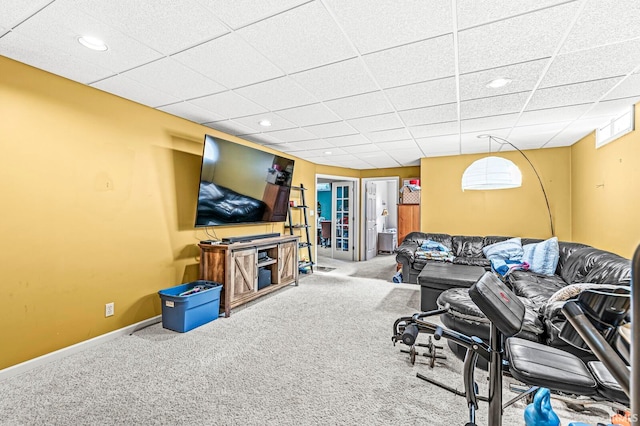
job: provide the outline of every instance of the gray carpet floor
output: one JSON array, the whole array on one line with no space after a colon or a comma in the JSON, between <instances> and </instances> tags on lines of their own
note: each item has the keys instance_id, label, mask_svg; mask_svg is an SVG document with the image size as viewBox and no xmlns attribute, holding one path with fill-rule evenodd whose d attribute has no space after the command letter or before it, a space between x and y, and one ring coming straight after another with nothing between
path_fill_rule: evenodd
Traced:
<instances>
[{"instance_id":1,"label":"gray carpet floor","mask_svg":"<svg viewBox=\"0 0 640 426\"><path fill-rule=\"evenodd\" d=\"M464 425L467 420L466 400L416 378L417 371L462 389L461 362L445 349L448 359L439 361L434 369L420 359L413 366L391 341L392 325L397 317L414 313L419 306L419 288L415 285L391 283L396 264L393 256L379 256L368 262L346 263L324 258L318 263L336 269L302 276L299 287L290 286L234 311L229 319L222 318L185 333L174 333L157 324L53 362L0 382L0 425L408 425ZM578 420L593 424L607 420L609 412L597 411L595 416L570 412L557 400L552 403L565 424ZM504 425L522 425L524 404L519 403L505 411ZM482 403L478 416L478 423L486 425L486 404ZM487 374L479 372L477 379L483 389ZM507 392L505 400L514 395Z\"/></svg>"}]
</instances>

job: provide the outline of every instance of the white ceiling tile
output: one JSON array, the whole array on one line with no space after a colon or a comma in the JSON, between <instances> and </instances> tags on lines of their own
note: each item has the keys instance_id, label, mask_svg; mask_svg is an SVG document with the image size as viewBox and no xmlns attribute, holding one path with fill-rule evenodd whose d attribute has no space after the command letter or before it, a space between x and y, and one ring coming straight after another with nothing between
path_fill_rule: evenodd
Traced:
<instances>
[{"instance_id":1,"label":"white ceiling tile","mask_svg":"<svg viewBox=\"0 0 640 426\"><path fill-rule=\"evenodd\" d=\"M281 110L277 111L277 114L294 123L299 126L305 126L328 123L331 122L340 121L340 117L328 108L323 103L317 103L310 105L300 106L293 108Z\"/></svg>"},{"instance_id":2,"label":"white ceiling tile","mask_svg":"<svg viewBox=\"0 0 640 426\"><path fill-rule=\"evenodd\" d=\"M305 155L312 157L323 157L327 158L329 156L333 157L340 155L348 155L345 151L339 148L335 147L326 147L328 148L314 149L305 149ZM325 154L329 152L332 154Z\"/></svg>"},{"instance_id":3,"label":"white ceiling tile","mask_svg":"<svg viewBox=\"0 0 640 426\"><path fill-rule=\"evenodd\" d=\"M560 147L565 146L570 146L574 144L580 140L594 131L593 128L583 126L579 124L574 124L557 135L544 146L544 148Z\"/></svg>"},{"instance_id":4,"label":"white ceiling tile","mask_svg":"<svg viewBox=\"0 0 640 426\"><path fill-rule=\"evenodd\" d=\"M190 102L200 107L226 117L235 118L267 112L266 109L254 103L231 91L220 93L191 100Z\"/></svg>"},{"instance_id":5,"label":"white ceiling tile","mask_svg":"<svg viewBox=\"0 0 640 426\"><path fill-rule=\"evenodd\" d=\"M324 104L344 119L348 119L374 115L392 112L394 109L389 103L384 95L381 91L378 91L369 93L342 98L325 102Z\"/></svg>"},{"instance_id":6,"label":"white ceiling tile","mask_svg":"<svg viewBox=\"0 0 640 426\"><path fill-rule=\"evenodd\" d=\"M283 142L267 134L263 133L255 133L253 134L246 134L240 135L243 139L270 147L276 149L280 150L282 149L273 147L278 146Z\"/></svg>"},{"instance_id":7,"label":"white ceiling tile","mask_svg":"<svg viewBox=\"0 0 640 426\"><path fill-rule=\"evenodd\" d=\"M564 54L556 57L541 84L540 88L600 79L607 77L624 76L633 70L640 62L640 39L611 45L603 46L588 50Z\"/></svg>"},{"instance_id":8,"label":"white ceiling tile","mask_svg":"<svg viewBox=\"0 0 640 426\"><path fill-rule=\"evenodd\" d=\"M221 92L226 90L223 86L192 70L170 58L163 58L121 74L140 83L172 95L180 99L184 100L205 95Z\"/></svg>"},{"instance_id":9,"label":"white ceiling tile","mask_svg":"<svg viewBox=\"0 0 640 426\"><path fill-rule=\"evenodd\" d=\"M403 166L399 162L387 155L388 156L376 158L364 158L362 159L376 168L393 168ZM362 158L362 155L358 156Z\"/></svg>"},{"instance_id":10,"label":"white ceiling tile","mask_svg":"<svg viewBox=\"0 0 640 426\"><path fill-rule=\"evenodd\" d=\"M262 0L257 2L254 0L235 0L231 2L227 0L202 0L203 5L209 8L216 13L216 17L232 28L236 29L280 13L304 3L308 2L308 0Z\"/></svg>"},{"instance_id":11,"label":"white ceiling tile","mask_svg":"<svg viewBox=\"0 0 640 426\"><path fill-rule=\"evenodd\" d=\"M29 1L17 0L4 0L2 3L2 14L0 14L0 26L6 27L8 29L12 28L51 2L51 0L33 0Z\"/></svg>"},{"instance_id":12,"label":"white ceiling tile","mask_svg":"<svg viewBox=\"0 0 640 426\"><path fill-rule=\"evenodd\" d=\"M291 142L311 140L318 138L306 130L301 128L292 128L290 129L282 130L271 132L266 133L271 135L284 142Z\"/></svg>"},{"instance_id":13,"label":"white ceiling tile","mask_svg":"<svg viewBox=\"0 0 640 426\"><path fill-rule=\"evenodd\" d=\"M561 40L566 28L566 23L570 22L577 9L578 3L574 2L550 8L458 32L458 38L459 44L460 72L464 73L538 59L551 56Z\"/></svg>"},{"instance_id":14,"label":"white ceiling tile","mask_svg":"<svg viewBox=\"0 0 640 426\"><path fill-rule=\"evenodd\" d=\"M354 57L355 53L334 21L320 2L311 2L301 6L243 28L236 32L264 55L288 73L292 73L308 69Z\"/></svg>"},{"instance_id":15,"label":"white ceiling tile","mask_svg":"<svg viewBox=\"0 0 640 426\"><path fill-rule=\"evenodd\" d=\"M435 106L403 111L399 112L399 114L406 125L411 126L444 122L454 121L458 119L458 115L457 104L451 102L451 104Z\"/></svg>"},{"instance_id":16,"label":"white ceiling tile","mask_svg":"<svg viewBox=\"0 0 640 426\"><path fill-rule=\"evenodd\" d=\"M342 149L346 152L356 154L360 153L377 152L381 151L381 149L375 145L371 143L367 143L367 144L348 146L342 147Z\"/></svg>"},{"instance_id":17,"label":"white ceiling tile","mask_svg":"<svg viewBox=\"0 0 640 426\"><path fill-rule=\"evenodd\" d=\"M317 99L307 91L303 89L293 80L289 76L279 78L236 89L236 92L257 103L271 110L286 109L291 107L316 103Z\"/></svg>"},{"instance_id":18,"label":"white ceiling tile","mask_svg":"<svg viewBox=\"0 0 640 426\"><path fill-rule=\"evenodd\" d=\"M328 138L338 136L342 136L356 134L357 132L354 128L345 122L341 121L339 122L329 123L311 126L305 126L304 128L320 138Z\"/></svg>"},{"instance_id":19,"label":"white ceiling tile","mask_svg":"<svg viewBox=\"0 0 640 426\"><path fill-rule=\"evenodd\" d=\"M182 0L178 2L167 0L112 0L108 1L98 0L65 0L70 4L87 14L117 29L144 44L166 55L191 47L229 32L227 28L216 19L216 14L201 5L195 0Z\"/></svg>"},{"instance_id":20,"label":"white ceiling tile","mask_svg":"<svg viewBox=\"0 0 640 426\"><path fill-rule=\"evenodd\" d=\"M262 113L234 119L234 121L242 124L247 127L252 129L257 132L274 132L280 130L298 127L294 124L274 113L268 112L264 112ZM259 124L263 120L268 120L271 124L271 126L263 126Z\"/></svg>"},{"instance_id":21,"label":"white ceiling tile","mask_svg":"<svg viewBox=\"0 0 640 426\"><path fill-rule=\"evenodd\" d=\"M640 95L640 73L636 73L629 76L625 79L609 93L606 95L605 100L610 100L623 98L627 98L632 96L636 96Z\"/></svg>"},{"instance_id":22,"label":"white ceiling tile","mask_svg":"<svg viewBox=\"0 0 640 426\"><path fill-rule=\"evenodd\" d=\"M438 136L448 135L458 133L459 129L458 122L449 122L445 123L442 123L409 127L409 131L410 131L414 138L418 138Z\"/></svg>"},{"instance_id":23,"label":"white ceiling tile","mask_svg":"<svg viewBox=\"0 0 640 426\"><path fill-rule=\"evenodd\" d=\"M410 149L415 148L418 146L414 140L397 140L399 141L376 143L378 147L386 152L392 152L399 149Z\"/></svg>"},{"instance_id":24,"label":"white ceiling tile","mask_svg":"<svg viewBox=\"0 0 640 426\"><path fill-rule=\"evenodd\" d=\"M394 113L388 113L379 115L348 120L348 123L361 132L371 132L393 128L403 127L403 124L399 117Z\"/></svg>"},{"instance_id":25,"label":"white ceiling tile","mask_svg":"<svg viewBox=\"0 0 640 426\"><path fill-rule=\"evenodd\" d=\"M96 88L151 107L156 107L177 102L182 100L171 95L159 91L155 89L130 79L122 75L116 75L90 85Z\"/></svg>"},{"instance_id":26,"label":"white ceiling tile","mask_svg":"<svg viewBox=\"0 0 640 426\"><path fill-rule=\"evenodd\" d=\"M84 60L76 58L69 54L59 50L54 46L42 42L22 35L15 32L11 32L0 38L0 55L7 57L81 83L87 84L107 77L115 74L111 70L95 65Z\"/></svg>"},{"instance_id":27,"label":"white ceiling tile","mask_svg":"<svg viewBox=\"0 0 640 426\"><path fill-rule=\"evenodd\" d=\"M440 79L388 89L386 91L391 101L398 110L404 110L436 105L441 105L457 101L456 86L455 78L454 77Z\"/></svg>"},{"instance_id":28,"label":"white ceiling tile","mask_svg":"<svg viewBox=\"0 0 640 426\"><path fill-rule=\"evenodd\" d=\"M360 94L377 90L377 86L367 72L362 63L359 59L352 59L322 67L291 75L299 84L322 100L327 100ZM335 77L340 75L340 79Z\"/></svg>"},{"instance_id":29,"label":"white ceiling tile","mask_svg":"<svg viewBox=\"0 0 640 426\"><path fill-rule=\"evenodd\" d=\"M453 76L455 72L453 48L453 36L450 34L366 55L364 57L374 76L381 87L386 88Z\"/></svg>"},{"instance_id":30,"label":"white ceiling tile","mask_svg":"<svg viewBox=\"0 0 640 426\"><path fill-rule=\"evenodd\" d=\"M528 149L536 149L541 148L571 123L569 122L557 122L531 126L520 126L513 129L510 134L508 140L521 150ZM504 146L502 150L513 150L508 146Z\"/></svg>"},{"instance_id":31,"label":"white ceiling tile","mask_svg":"<svg viewBox=\"0 0 640 426\"><path fill-rule=\"evenodd\" d=\"M311 140L292 142L287 142L286 145L289 151L302 151L323 149L325 151L330 151L334 154L345 152L340 149L321 139L315 139Z\"/></svg>"},{"instance_id":32,"label":"white ceiling tile","mask_svg":"<svg viewBox=\"0 0 640 426\"><path fill-rule=\"evenodd\" d=\"M352 135L340 136L328 138L325 140L335 146L340 147L359 145L371 143L368 139L361 134L354 134Z\"/></svg>"},{"instance_id":33,"label":"white ceiling tile","mask_svg":"<svg viewBox=\"0 0 640 426\"><path fill-rule=\"evenodd\" d=\"M457 14L458 28L463 29L526 13L565 2L565 0L520 0L516 1L508 0L457 0Z\"/></svg>"},{"instance_id":34,"label":"white ceiling tile","mask_svg":"<svg viewBox=\"0 0 640 426\"><path fill-rule=\"evenodd\" d=\"M367 53L452 32L452 16L451 3L447 1L426 2L422 0L405 0L400 2L393 0L353 0L349 1L337 0L325 0L325 4L330 8L345 31L361 53Z\"/></svg>"},{"instance_id":35,"label":"white ceiling tile","mask_svg":"<svg viewBox=\"0 0 640 426\"><path fill-rule=\"evenodd\" d=\"M599 99L618 82L622 79L620 78L611 78L607 79L541 89L536 91L528 105L527 109L532 110L581 104L590 102L594 102Z\"/></svg>"},{"instance_id":36,"label":"white ceiling tile","mask_svg":"<svg viewBox=\"0 0 640 426\"><path fill-rule=\"evenodd\" d=\"M601 101L591 109L581 118L586 119L602 117L610 119L619 116L625 112L639 101L640 101L640 97L636 96L635 97L625 98L607 101Z\"/></svg>"},{"instance_id":37,"label":"white ceiling tile","mask_svg":"<svg viewBox=\"0 0 640 426\"><path fill-rule=\"evenodd\" d=\"M591 48L596 46L628 40L640 36L640 3L636 0L599 0L588 2L562 47L561 52L573 51Z\"/></svg>"},{"instance_id":38,"label":"white ceiling tile","mask_svg":"<svg viewBox=\"0 0 640 426\"><path fill-rule=\"evenodd\" d=\"M176 60L190 68L203 74L226 87L235 88L275 78L283 75L283 72L235 34L228 34L184 51L172 56Z\"/></svg>"},{"instance_id":39,"label":"white ceiling tile","mask_svg":"<svg viewBox=\"0 0 640 426\"><path fill-rule=\"evenodd\" d=\"M461 100L467 100L532 90L540 77L544 68L551 59L541 59L507 66L494 68L487 70L464 74L460 75L460 96ZM497 78L507 78L513 81L509 84L500 88L490 88L486 85Z\"/></svg>"},{"instance_id":40,"label":"white ceiling tile","mask_svg":"<svg viewBox=\"0 0 640 426\"><path fill-rule=\"evenodd\" d=\"M236 136L241 135L246 136L254 133L253 129L247 127L239 123L232 120L224 120L204 124L207 126ZM251 136L256 136L255 134Z\"/></svg>"},{"instance_id":41,"label":"white ceiling tile","mask_svg":"<svg viewBox=\"0 0 640 426\"><path fill-rule=\"evenodd\" d=\"M466 119L513 113L518 113L524 106L529 94L528 92L516 93L485 98L470 100L461 102L461 118Z\"/></svg>"},{"instance_id":42,"label":"white ceiling tile","mask_svg":"<svg viewBox=\"0 0 640 426\"><path fill-rule=\"evenodd\" d=\"M203 109L188 102L180 102L164 106L157 108L170 114L184 118L197 123L205 123L224 119L224 117Z\"/></svg>"},{"instance_id":43,"label":"white ceiling tile","mask_svg":"<svg viewBox=\"0 0 640 426\"><path fill-rule=\"evenodd\" d=\"M100 21L89 16L65 2L53 2L33 17L19 25L14 31L25 36L36 40L47 45L53 45L59 50L84 61L115 72L121 72L162 57L158 52ZM108 45L109 49L105 51L97 51L86 48L78 42L78 38L83 35L89 35L101 39Z\"/></svg>"},{"instance_id":44,"label":"white ceiling tile","mask_svg":"<svg viewBox=\"0 0 640 426\"><path fill-rule=\"evenodd\" d=\"M460 155L460 137L457 135L449 135L447 136L442 136L425 138L421 138L416 141L422 152L428 157L456 155Z\"/></svg>"},{"instance_id":45,"label":"white ceiling tile","mask_svg":"<svg viewBox=\"0 0 640 426\"><path fill-rule=\"evenodd\" d=\"M424 156L420 148L415 144L414 147L402 149L397 149L388 153L390 156L402 164L409 162L414 161Z\"/></svg>"},{"instance_id":46,"label":"white ceiling tile","mask_svg":"<svg viewBox=\"0 0 640 426\"><path fill-rule=\"evenodd\" d=\"M509 129L516 124L519 114L503 114L505 115L500 115L463 120L461 122L461 132L464 133L485 131L497 129Z\"/></svg>"},{"instance_id":47,"label":"white ceiling tile","mask_svg":"<svg viewBox=\"0 0 640 426\"><path fill-rule=\"evenodd\" d=\"M518 122L518 126L527 126L542 123L551 123L565 121L571 121L577 119L591 107L591 104L583 104L564 107L534 110L528 110L523 113Z\"/></svg>"},{"instance_id":48,"label":"white ceiling tile","mask_svg":"<svg viewBox=\"0 0 640 426\"><path fill-rule=\"evenodd\" d=\"M402 127L400 128L392 129L366 133L365 136L372 142L378 143L379 142L386 142L397 141L405 139L409 139L412 137L406 127Z\"/></svg>"}]
</instances>

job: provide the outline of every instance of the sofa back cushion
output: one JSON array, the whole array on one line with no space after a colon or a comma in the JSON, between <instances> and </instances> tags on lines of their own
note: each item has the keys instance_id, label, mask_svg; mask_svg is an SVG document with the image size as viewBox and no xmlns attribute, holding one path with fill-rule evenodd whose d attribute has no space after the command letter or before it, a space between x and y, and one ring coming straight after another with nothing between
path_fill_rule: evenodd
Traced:
<instances>
[{"instance_id":1,"label":"sofa back cushion","mask_svg":"<svg viewBox=\"0 0 640 426\"><path fill-rule=\"evenodd\" d=\"M444 246L450 251L452 251L452 242L451 235L447 234L435 233L411 232L405 237L405 241L409 240L417 242L420 247L424 241L429 240L434 241L440 243Z\"/></svg>"},{"instance_id":2,"label":"sofa back cushion","mask_svg":"<svg viewBox=\"0 0 640 426\"><path fill-rule=\"evenodd\" d=\"M575 251L582 248L587 248L591 246L579 243L571 242L559 241L558 245L559 247L559 255L558 264L556 270L556 275L562 275L562 270L564 267L564 265L571 254Z\"/></svg>"},{"instance_id":3,"label":"sofa back cushion","mask_svg":"<svg viewBox=\"0 0 640 426\"><path fill-rule=\"evenodd\" d=\"M505 236L485 236L484 239L483 246L486 246L507 240L512 238L513 237Z\"/></svg>"},{"instance_id":4,"label":"sofa back cushion","mask_svg":"<svg viewBox=\"0 0 640 426\"><path fill-rule=\"evenodd\" d=\"M480 236L465 236L457 235L452 237L452 246L453 255L457 257L465 257L478 258L483 257L483 253L482 249L484 245L484 238Z\"/></svg>"},{"instance_id":5,"label":"sofa back cushion","mask_svg":"<svg viewBox=\"0 0 640 426\"><path fill-rule=\"evenodd\" d=\"M590 247L574 250L567 259L561 271L562 278L569 284L578 283L617 284L629 284L631 277L631 261L613 253Z\"/></svg>"}]
</instances>

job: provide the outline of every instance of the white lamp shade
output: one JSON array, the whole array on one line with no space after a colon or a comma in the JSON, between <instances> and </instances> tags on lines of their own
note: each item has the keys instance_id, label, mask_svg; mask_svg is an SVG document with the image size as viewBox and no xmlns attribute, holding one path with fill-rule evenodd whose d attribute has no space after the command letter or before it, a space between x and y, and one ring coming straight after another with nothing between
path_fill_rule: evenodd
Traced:
<instances>
[{"instance_id":1,"label":"white lamp shade","mask_svg":"<svg viewBox=\"0 0 640 426\"><path fill-rule=\"evenodd\" d=\"M465 171L462 177L462 190L487 190L504 189L520 187L522 183L522 175L520 170L512 161L499 157L491 156L483 158L472 163Z\"/></svg>"}]
</instances>

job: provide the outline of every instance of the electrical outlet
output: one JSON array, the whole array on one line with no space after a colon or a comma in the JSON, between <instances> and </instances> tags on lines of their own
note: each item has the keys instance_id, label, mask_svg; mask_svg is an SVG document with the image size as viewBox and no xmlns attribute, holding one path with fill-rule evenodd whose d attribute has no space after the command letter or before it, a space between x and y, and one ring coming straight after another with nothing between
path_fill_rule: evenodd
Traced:
<instances>
[{"instance_id":1,"label":"electrical outlet","mask_svg":"<svg viewBox=\"0 0 640 426\"><path fill-rule=\"evenodd\" d=\"M114 314L114 302L110 302L112 303L107 303L105 306L105 317L113 316Z\"/></svg>"}]
</instances>

